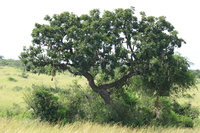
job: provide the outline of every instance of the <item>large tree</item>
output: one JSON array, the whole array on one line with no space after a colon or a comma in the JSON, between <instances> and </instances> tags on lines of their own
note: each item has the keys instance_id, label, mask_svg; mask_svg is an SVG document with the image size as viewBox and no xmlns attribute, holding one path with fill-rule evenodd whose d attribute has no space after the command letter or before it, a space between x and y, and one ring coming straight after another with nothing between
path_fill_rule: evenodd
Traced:
<instances>
[{"instance_id":1,"label":"large tree","mask_svg":"<svg viewBox=\"0 0 200 133\"><path fill-rule=\"evenodd\" d=\"M47 24L40 24L36 23L32 33L33 40L32 41L32 45L28 48L24 47L24 52L21 53L20 58L29 69L36 69L41 70L47 66L51 68L53 76L55 71L66 70L75 75L83 75L88 81L90 87L102 97L108 105L112 100L112 99L108 90L122 83L127 79L135 75L140 75L145 77L151 75L155 72L152 67L156 67L154 61L159 60L166 64L171 61L174 54L174 49L180 47L185 41L177 36L178 32L174 28L172 24L168 22L164 16L158 17L146 16L144 12L141 12L141 20L134 16L135 8L132 7L128 9L122 9L120 8L113 11L105 11L102 15L98 9L91 10L89 14L85 14L78 16L72 13L65 12L51 16L46 15L44 19L49 23ZM107 80L115 77L116 69L122 76L114 81L110 82L109 81L104 84L97 85L95 81L96 78L99 73L103 74L103 80Z\"/></svg>"}]
</instances>

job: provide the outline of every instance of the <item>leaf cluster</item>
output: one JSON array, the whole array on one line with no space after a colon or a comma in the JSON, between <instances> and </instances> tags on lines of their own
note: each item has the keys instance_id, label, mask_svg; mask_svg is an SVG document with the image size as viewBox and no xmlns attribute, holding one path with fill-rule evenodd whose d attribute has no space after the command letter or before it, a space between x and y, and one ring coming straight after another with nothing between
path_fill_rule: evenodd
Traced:
<instances>
[{"instance_id":1,"label":"leaf cluster","mask_svg":"<svg viewBox=\"0 0 200 133\"><path fill-rule=\"evenodd\" d=\"M129 78L135 75L141 76L150 88L155 91L160 95L167 95L171 87L178 83L178 86L187 88L194 84L194 79L188 70L189 66L187 60L179 56L174 56L174 49L181 47L182 43L186 43L183 39L178 37L178 33L172 24L166 20L166 17L162 16L160 17L148 16L142 11L140 20L134 15L135 11L134 7L127 9L118 8L113 11L104 11L101 15L100 10L96 9L90 11L89 14L85 14L78 16L72 13L65 12L51 16L46 15L44 19L49 23L47 24L40 24L36 23L31 35L33 39L32 44L29 48L24 47L24 52L21 53L20 58L29 70L34 69L41 72L46 67L51 70L58 71L68 70L70 72L75 75L81 75L85 76L93 87L92 88L97 91L94 81L100 72L104 79L113 79L117 76L115 71L117 70L122 76L120 82ZM114 84L110 84L111 87L107 87L108 88L114 87ZM186 76L189 78L184 78Z\"/></svg>"},{"instance_id":2,"label":"leaf cluster","mask_svg":"<svg viewBox=\"0 0 200 133\"><path fill-rule=\"evenodd\" d=\"M183 92L188 89L190 89L191 86L195 86L197 82L194 74L189 70L190 63L186 58L179 55L175 55L169 60L170 59L160 60L154 60L153 65L150 69L151 73L150 72L148 76L142 76L143 88L144 90L148 92L148 94L160 96L169 96L171 92L172 93Z\"/></svg>"},{"instance_id":3,"label":"leaf cluster","mask_svg":"<svg viewBox=\"0 0 200 133\"><path fill-rule=\"evenodd\" d=\"M31 35L33 38L33 45L28 48L24 48L24 52L22 52L20 57L25 64L31 63L34 67L42 67L46 65L51 65L58 69L70 70L73 74L81 75L85 72L90 71L93 75L99 73L99 69L108 76L114 76L114 71L117 67L124 73L130 71L126 68L138 69L139 67L153 58L156 58L163 54L166 56L173 54L174 47L180 47L183 40L178 38L173 26L162 17L157 18L150 16L151 17L142 16L141 21L134 15L135 8L131 7L130 9L117 9L113 12L109 11L105 11L102 15L98 9L91 10L89 14L85 14L78 16L72 13L65 12L51 16L46 15L44 19L50 24L40 24L36 23Z\"/></svg>"}]
</instances>

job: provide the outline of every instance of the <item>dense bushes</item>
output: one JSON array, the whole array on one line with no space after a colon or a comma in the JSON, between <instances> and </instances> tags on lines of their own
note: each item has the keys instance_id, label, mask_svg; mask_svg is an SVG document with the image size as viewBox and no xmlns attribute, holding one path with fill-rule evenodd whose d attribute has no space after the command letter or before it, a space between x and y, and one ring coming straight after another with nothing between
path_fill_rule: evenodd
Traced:
<instances>
[{"instance_id":1,"label":"dense bushes","mask_svg":"<svg viewBox=\"0 0 200 133\"><path fill-rule=\"evenodd\" d=\"M171 100L167 97L161 97L160 100L159 108L155 109L153 105L154 99L150 97L146 97L143 99L137 96L135 92L131 92L127 89L123 91L123 95L119 96L115 96L113 103L109 105L105 105L103 99L99 95L88 88L83 88L74 81L74 85L69 86L65 89L47 87L43 86L34 86L31 92L26 93L25 100L28 105L29 109L31 109L34 117L38 117L42 120L45 120L51 122L64 122L62 123L70 122L74 122L79 120L95 122L100 123L109 123L114 124L119 123L123 125L141 126L146 125L172 126L193 127L193 120L199 116L199 109L195 108L188 104L184 104L182 105L175 101ZM159 114L157 118L153 118L153 114L155 113Z\"/></svg>"},{"instance_id":2,"label":"dense bushes","mask_svg":"<svg viewBox=\"0 0 200 133\"><path fill-rule=\"evenodd\" d=\"M156 123L157 125L168 126L174 126L189 127L193 127L194 123L193 124L193 119L198 117L199 113L199 111L195 108L185 108L185 105L187 104L182 105L175 101L176 100L171 101L169 97L161 97L160 100L160 106L158 110L158 111L160 114L159 118L156 119Z\"/></svg>"}]
</instances>

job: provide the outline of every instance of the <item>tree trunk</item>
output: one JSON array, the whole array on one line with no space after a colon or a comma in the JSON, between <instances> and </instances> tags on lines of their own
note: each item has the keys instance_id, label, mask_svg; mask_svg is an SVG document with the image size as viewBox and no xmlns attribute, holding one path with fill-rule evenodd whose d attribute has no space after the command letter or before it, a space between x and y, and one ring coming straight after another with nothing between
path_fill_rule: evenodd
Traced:
<instances>
[{"instance_id":1,"label":"tree trunk","mask_svg":"<svg viewBox=\"0 0 200 133\"><path fill-rule=\"evenodd\" d=\"M106 104L110 104L112 101L112 100L108 91L103 89L102 88L99 92L100 95L104 100Z\"/></svg>"},{"instance_id":2,"label":"tree trunk","mask_svg":"<svg viewBox=\"0 0 200 133\"><path fill-rule=\"evenodd\" d=\"M107 90L118 85L126 79L127 79L133 76L134 71L130 71L129 73L123 76L119 79L111 83L98 86L95 84L94 79L94 78L90 73L86 72L82 75L88 80L88 82L90 86L95 92L99 93L101 97L102 97L106 104L110 104L112 102L112 98L110 96L109 92Z\"/></svg>"},{"instance_id":3,"label":"tree trunk","mask_svg":"<svg viewBox=\"0 0 200 133\"><path fill-rule=\"evenodd\" d=\"M159 104L159 97L158 95L155 101L154 107L157 108L158 108Z\"/></svg>"},{"instance_id":4,"label":"tree trunk","mask_svg":"<svg viewBox=\"0 0 200 133\"><path fill-rule=\"evenodd\" d=\"M155 108L153 116L153 118L159 118L158 113L159 100L159 96L158 95L155 101L154 108Z\"/></svg>"}]
</instances>

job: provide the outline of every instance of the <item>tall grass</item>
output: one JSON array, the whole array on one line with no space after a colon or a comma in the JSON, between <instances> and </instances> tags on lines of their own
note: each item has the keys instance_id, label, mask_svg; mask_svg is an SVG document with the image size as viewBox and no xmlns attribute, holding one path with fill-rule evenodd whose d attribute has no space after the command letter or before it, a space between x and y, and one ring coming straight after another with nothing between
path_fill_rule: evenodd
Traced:
<instances>
[{"instance_id":1,"label":"tall grass","mask_svg":"<svg viewBox=\"0 0 200 133\"><path fill-rule=\"evenodd\" d=\"M170 127L172 128L154 127L147 127L135 128L123 127L119 125L108 125L110 124L102 125L98 124L89 122L76 122L72 124L66 124L65 126L53 125L53 126L45 122L41 122L30 120L20 119L12 119L0 118L0 132L3 133L198 133L200 130L200 128L193 129L189 128L176 128Z\"/></svg>"}]
</instances>

